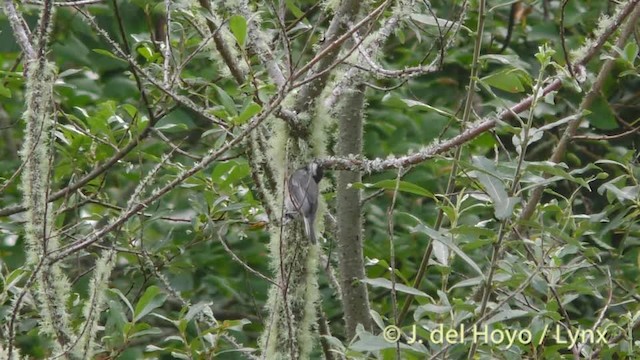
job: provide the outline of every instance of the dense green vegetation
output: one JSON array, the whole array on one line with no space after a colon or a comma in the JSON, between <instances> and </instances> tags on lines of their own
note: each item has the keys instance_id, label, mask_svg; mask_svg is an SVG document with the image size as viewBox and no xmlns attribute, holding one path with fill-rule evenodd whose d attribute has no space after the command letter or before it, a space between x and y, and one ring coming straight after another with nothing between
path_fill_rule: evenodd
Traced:
<instances>
[{"instance_id":1,"label":"dense green vegetation","mask_svg":"<svg viewBox=\"0 0 640 360\"><path fill-rule=\"evenodd\" d=\"M640 213L639 1L542 0L404 1L296 1L118 0L60 3L6 0L0 13L0 358L192 359L281 358L614 359L633 358L639 353ZM283 185L287 174L314 159L325 168L318 222L319 247L309 245L298 220L283 224Z\"/></svg>"}]
</instances>

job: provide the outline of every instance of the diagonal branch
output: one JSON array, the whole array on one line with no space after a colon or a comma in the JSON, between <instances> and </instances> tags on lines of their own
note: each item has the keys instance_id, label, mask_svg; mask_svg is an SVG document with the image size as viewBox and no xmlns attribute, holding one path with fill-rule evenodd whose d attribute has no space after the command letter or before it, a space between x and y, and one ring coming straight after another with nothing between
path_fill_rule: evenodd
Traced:
<instances>
[{"instance_id":1,"label":"diagonal branch","mask_svg":"<svg viewBox=\"0 0 640 360\"><path fill-rule=\"evenodd\" d=\"M576 113L581 114L590 107L599 94L612 69L616 58L612 56L605 61L600 70L593 85L582 101L579 108ZM567 146L575 134L582 120L582 116L577 116L570 121L562 136L557 144L549 161L553 163L559 163L565 155ZM638 17L640 17L640 7L636 7L626 24L615 44L617 48L622 48L635 29ZM530 198L526 204L520 217L521 220L527 220L533 215L534 211L542 196L545 186L539 186L534 189ZM630 1L628 6L634 1Z\"/></svg>"},{"instance_id":2,"label":"diagonal branch","mask_svg":"<svg viewBox=\"0 0 640 360\"><path fill-rule=\"evenodd\" d=\"M357 0L348 0L342 2L333 19L326 34L326 39L327 43L313 59L301 69L291 76L291 82L305 74L315 65L318 65L314 68L318 71L325 69L333 63L338 54L340 45L345 41L350 38L352 32L356 31L375 15L373 13L380 10L380 8L376 10L360 22L349 32L345 33L347 21L352 21L360 9L361 2ZM295 113L301 113L312 107L312 106L324 88L329 74L325 73L322 77L316 79L312 82L305 85L301 90L296 100L294 107ZM386 7L389 1L387 0L380 6ZM308 74L309 78L314 74Z\"/></svg>"},{"instance_id":3,"label":"diagonal branch","mask_svg":"<svg viewBox=\"0 0 640 360\"><path fill-rule=\"evenodd\" d=\"M213 37L216 48L231 72L236 82L240 85L244 84L246 75L242 69L238 66L239 62L233 56L229 47L225 42L219 31L219 27L215 24L211 18L207 18L207 24L210 31L214 34ZM200 5L210 14L213 15L209 0L199 0Z\"/></svg>"},{"instance_id":4,"label":"diagonal branch","mask_svg":"<svg viewBox=\"0 0 640 360\"><path fill-rule=\"evenodd\" d=\"M322 166L336 170L353 170L360 169L369 173L378 172L421 163L436 156L472 140L483 133L495 127L498 122L508 120L531 107L534 97L530 95L510 108L504 110L493 118L487 118L469 125L467 130L447 140L436 142L423 148L417 152L399 157L390 157L384 160L376 159L367 159L363 157L353 158L328 157L320 162ZM583 67L595 57L610 37L614 33L637 6L640 0L631 0L623 6L610 23L608 27L602 30L597 38L590 42L589 46L583 51L583 56L574 62L574 68L584 72ZM560 74L544 82L549 82L541 91L543 96L562 88L562 79Z\"/></svg>"},{"instance_id":5,"label":"diagonal branch","mask_svg":"<svg viewBox=\"0 0 640 360\"><path fill-rule=\"evenodd\" d=\"M4 7L13 33L16 38L17 42L26 56L28 62L36 57L36 53L30 41L30 33L25 20L17 11L12 0L4 0Z\"/></svg>"},{"instance_id":6,"label":"diagonal branch","mask_svg":"<svg viewBox=\"0 0 640 360\"><path fill-rule=\"evenodd\" d=\"M50 262L54 263L63 259L70 255L79 251L98 241L104 236L112 231L143 209L162 197L185 180L197 173L216 160L227 151L238 144L243 140L272 113L279 107L284 98L283 94L279 93L264 110L249 123L245 127L240 134L216 150L212 150L199 162L190 169L181 174L164 186L156 191L150 196L131 207L117 218L106 226L88 235L84 238L69 245L50 258Z\"/></svg>"}]
</instances>

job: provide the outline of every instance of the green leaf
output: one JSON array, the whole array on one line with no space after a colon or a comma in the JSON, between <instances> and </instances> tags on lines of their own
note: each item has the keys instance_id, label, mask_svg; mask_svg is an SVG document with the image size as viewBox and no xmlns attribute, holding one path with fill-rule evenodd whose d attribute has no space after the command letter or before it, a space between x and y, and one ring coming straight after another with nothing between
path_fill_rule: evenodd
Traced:
<instances>
[{"instance_id":1,"label":"green leaf","mask_svg":"<svg viewBox=\"0 0 640 360\"><path fill-rule=\"evenodd\" d=\"M193 317L197 315L210 306L210 302L200 302L196 304L189 307L189 311L187 313L184 317L185 320L190 321L194 318Z\"/></svg>"},{"instance_id":2,"label":"green leaf","mask_svg":"<svg viewBox=\"0 0 640 360\"><path fill-rule=\"evenodd\" d=\"M520 199L517 197L508 197L504 184L497 178L479 170L475 173L477 178L491 199L494 205L495 216L499 220L503 220L512 215L513 209ZM473 163L480 169L493 174L496 172L495 168L492 163L485 158L478 156L474 156Z\"/></svg>"},{"instance_id":3,"label":"green leaf","mask_svg":"<svg viewBox=\"0 0 640 360\"><path fill-rule=\"evenodd\" d=\"M485 83L491 86L499 89L505 91L512 93L519 93L525 90L521 77L522 71L517 69L506 69L496 72L492 73L481 79Z\"/></svg>"},{"instance_id":4,"label":"green leaf","mask_svg":"<svg viewBox=\"0 0 640 360\"><path fill-rule=\"evenodd\" d=\"M620 162L614 160L606 159L601 159L603 160L598 160L593 163L596 164L605 164L618 166L625 170L626 166L626 165Z\"/></svg>"},{"instance_id":5,"label":"green leaf","mask_svg":"<svg viewBox=\"0 0 640 360\"><path fill-rule=\"evenodd\" d=\"M562 167L566 167L566 164L559 163L555 163L548 161L543 161L539 162L531 162L526 164L526 169L536 171L542 171L552 175L557 176L581 185L586 188L590 190L589 184L585 180L581 178L577 178L566 172Z\"/></svg>"},{"instance_id":6,"label":"green leaf","mask_svg":"<svg viewBox=\"0 0 640 360\"><path fill-rule=\"evenodd\" d=\"M244 47L247 31L247 22L245 18L240 15L233 15L229 20L229 26L237 41L240 46Z\"/></svg>"},{"instance_id":7,"label":"green leaf","mask_svg":"<svg viewBox=\"0 0 640 360\"><path fill-rule=\"evenodd\" d=\"M151 335L161 335L162 331L158 328L145 323L138 323L133 326L129 333L129 339L133 338L146 336Z\"/></svg>"},{"instance_id":8,"label":"green leaf","mask_svg":"<svg viewBox=\"0 0 640 360\"><path fill-rule=\"evenodd\" d=\"M161 292L161 290L156 286L152 284L145 292L137 303L135 308L133 321L135 322L163 304L167 297L167 295Z\"/></svg>"},{"instance_id":9,"label":"green leaf","mask_svg":"<svg viewBox=\"0 0 640 360\"><path fill-rule=\"evenodd\" d=\"M412 349L408 345L402 342L397 343L386 340L382 335L376 336L366 332L364 332L359 334L359 338L354 343L349 346L349 349L362 352L367 351L378 351L386 349L395 348L398 344L401 348L408 349Z\"/></svg>"},{"instance_id":10,"label":"green leaf","mask_svg":"<svg viewBox=\"0 0 640 360\"><path fill-rule=\"evenodd\" d=\"M484 275L482 271L478 265L469 257L455 244L451 242L451 240L436 230L432 229L421 223L420 223L412 229L414 232L418 231L424 233L433 239L442 243L448 247L459 256L466 262L484 279Z\"/></svg>"},{"instance_id":11,"label":"green leaf","mask_svg":"<svg viewBox=\"0 0 640 360\"><path fill-rule=\"evenodd\" d=\"M483 280L483 277L474 277L472 278L466 279L458 282L451 287L450 290L457 288L459 288L473 286L479 285Z\"/></svg>"},{"instance_id":12,"label":"green leaf","mask_svg":"<svg viewBox=\"0 0 640 360\"><path fill-rule=\"evenodd\" d=\"M504 202L508 196L503 184L500 180L492 176L480 172L476 175L478 179L489 196L496 205Z\"/></svg>"},{"instance_id":13,"label":"green leaf","mask_svg":"<svg viewBox=\"0 0 640 360\"><path fill-rule=\"evenodd\" d=\"M416 100L410 99L400 98L396 96L391 93L388 93L383 96L382 101L385 105L396 108L408 108L412 110L422 110L431 111L436 113L444 117L449 118L455 118L455 114L454 114L449 111L439 108L430 105Z\"/></svg>"},{"instance_id":14,"label":"green leaf","mask_svg":"<svg viewBox=\"0 0 640 360\"><path fill-rule=\"evenodd\" d=\"M143 56L147 61L151 62L154 60L155 56L154 51L148 46L144 45L142 46L141 46L136 49L137 53Z\"/></svg>"},{"instance_id":15,"label":"green leaf","mask_svg":"<svg viewBox=\"0 0 640 360\"><path fill-rule=\"evenodd\" d=\"M300 10L297 6L294 1L290 0L285 0L286 6L296 18L301 18L303 15L304 17L304 12Z\"/></svg>"},{"instance_id":16,"label":"green leaf","mask_svg":"<svg viewBox=\"0 0 640 360\"><path fill-rule=\"evenodd\" d=\"M228 114L235 116L237 115L236 105L232 98L228 95L228 93L218 86L217 85L213 85L218 95L220 102L224 107Z\"/></svg>"},{"instance_id":17,"label":"green leaf","mask_svg":"<svg viewBox=\"0 0 640 360\"><path fill-rule=\"evenodd\" d=\"M421 315L426 312L432 314L446 314L450 312L451 310L451 306L447 305L427 304L419 306L416 310L416 315L413 316Z\"/></svg>"},{"instance_id":18,"label":"green leaf","mask_svg":"<svg viewBox=\"0 0 640 360\"><path fill-rule=\"evenodd\" d=\"M262 109L262 107L254 102L251 102L244 110L241 114L235 117L231 120L233 124L237 125L241 125L245 123L255 115L259 113Z\"/></svg>"},{"instance_id":19,"label":"green leaf","mask_svg":"<svg viewBox=\"0 0 640 360\"><path fill-rule=\"evenodd\" d=\"M172 357L179 359L186 360L190 360L192 359L191 356L190 356L185 353L178 352L176 351L172 351L171 354Z\"/></svg>"},{"instance_id":20,"label":"green leaf","mask_svg":"<svg viewBox=\"0 0 640 360\"><path fill-rule=\"evenodd\" d=\"M185 332L188 325L188 321L185 319L183 318L177 321L177 327L180 333L184 333Z\"/></svg>"},{"instance_id":21,"label":"green leaf","mask_svg":"<svg viewBox=\"0 0 640 360\"><path fill-rule=\"evenodd\" d=\"M480 58L482 60L487 60L487 61L509 66L525 71L530 69L531 65L528 63L520 59L518 55L491 54L481 55Z\"/></svg>"},{"instance_id":22,"label":"green leaf","mask_svg":"<svg viewBox=\"0 0 640 360\"><path fill-rule=\"evenodd\" d=\"M388 289L392 289L393 283L389 280L385 278L376 278L372 279L370 278L366 278L361 280L361 282L377 287L387 288ZM405 285L400 283L395 283L395 289L396 291L418 296L428 297L427 294L417 289Z\"/></svg>"},{"instance_id":23,"label":"green leaf","mask_svg":"<svg viewBox=\"0 0 640 360\"><path fill-rule=\"evenodd\" d=\"M247 162L240 160L230 160L228 161L217 163L211 174L211 178L214 183L229 186L237 185L240 180L246 177L250 174L250 168Z\"/></svg>"},{"instance_id":24,"label":"green leaf","mask_svg":"<svg viewBox=\"0 0 640 360\"><path fill-rule=\"evenodd\" d=\"M503 220L509 218L513 214L513 210L520 201L520 197L508 197L505 201L500 203L494 204L494 213L495 217L499 220Z\"/></svg>"},{"instance_id":25,"label":"green leaf","mask_svg":"<svg viewBox=\"0 0 640 360\"><path fill-rule=\"evenodd\" d=\"M631 200L631 201L635 200L639 198L640 190L640 185L630 186L619 188L610 182L604 184L598 188L598 193L602 194L606 190L615 196L620 203L626 200Z\"/></svg>"},{"instance_id":26,"label":"green leaf","mask_svg":"<svg viewBox=\"0 0 640 360\"><path fill-rule=\"evenodd\" d=\"M486 324L489 325L493 323L499 322L503 322L514 318L522 317L530 314L529 313L528 311L520 310L515 310L508 309L510 310L505 310L498 313L489 319L487 320Z\"/></svg>"},{"instance_id":27,"label":"green leaf","mask_svg":"<svg viewBox=\"0 0 640 360\"><path fill-rule=\"evenodd\" d=\"M410 108L416 107L421 108L428 110L433 111L443 116L451 118L455 118L455 115L451 113L429 105L422 102L410 99L399 99L403 102Z\"/></svg>"},{"instance_id":28,"label":"green leaf","mask_svg":"<svg viewBox=\"0 0 640 360\"><path fill-rule=\"evenodd\" d=\"M17 285L18 282L22 279L25 274L29 273L30 272L22 268L18 268L14 270L5 278L2 291L12 291L12 288Z\"/></svg>"},{"instance_id":29,"label":"green leaf","mask_svg":"<svg viewBox=\"0 0 640 360\"><path fill-rule=\"evenodd\" d=\"M186 125L182 124L171 124L167 123L159 126L154 127L158 130L163 130L161 131L171 133L174 132L181 132L187 130L187 129Z\"/></svg>"},{"instance_id":30,"label":"green leaf","mask_svg":"<svg viewBox=\"0 0 640 360\"><path fill-rule=\"evenodd\" d=\"M0 82L0 96L3 96L7 98L11 98L12 97L11 90L7 88Z\"/></svg>"},{"instance_id":31,"label":"green leaf","mask_svg":"<svg viewBox=\"0 0 640 360\"><path fill-rule=\"evenodd\" d=\"M122 104L121 107L131 118L135 118L138 113L138 109L134 106L130 104Z\"/></svg>"},{"instance_id":32,"label":"green leaf","mask_svg":"<svg viewBox=\"0 0 640 360\"><path fill-rule=\"evenodd\" d=\"M400 181L398 187L398 191L410 193L434 199L434 194L420 186L410 182L404 181ZM353 187L358 189L369 188L373 188L391 190L395 190L397 181L395 180L383 180L374 184L366 183L354 183Z\"/></svg>"},{"instance_id":33,"label":"green leaf","mask_svg":"<svg viewBox=\"0 0 640 360\"><path fill-rule=\"evenodd\" d=\"M98 54L106 56L113 59L125 62L127 61L123 59L119 57L118 57L109 51L104 49L93 49L92 51Z\"/></svg>"},{"instance_id":34,"label":"green leaf","mask_svg":"<svg viewBox=\"0 0 640 360\"><path fill-rule=\"evenodd\" d=\"M237 320L225 320L221 326L225 329L237 331L243 331L243 327L246 325L251 323L251 321L247 319L241 319Z\"/></svg>"},{"instance_id":35,"label":"green leaf","mask_svg":"<svg viewBox=\"0 0 640 360\"><path fill-rule=\"evenodd\" d=\"M443 29L445 28L456 27L460 25L460 27L468 32L472 32L470 29L454 21L449 20L441 18L439 18L429 15L418 13L413 13L410 15L411 19L424 25L431 26L435 26Z\"/></svg>"},{"instance_id":36,"label":"green leaf","mask_svg":"<svg viewBox=\"0 0 640 360\"><path fill-rule=\"evenodd\" d=\"M123 303L125 303L133 315L134 311L133 307L132 305L126 297L119 289L115 288L109 288L108 291L116 295L120 298Z\"/></svg>"},{"instance_id":37,"label":"green leaf","mask_svg":"<svg viewBox=\"0 0 640 360\"><path fill-rule=\"evenodd\" d=\"M588 115L586 117L591 125L598 129L605 130L612 130L618 128L618 124L615 118L614 113L608 101L600 94L594 101L589 109L592 112Z\"/></svg>"},{"instance_id":38,"label":"green leaf","mask_svg":"<svg viewBox=\"0 0 640 360\"><path fill-rule=\"evenodd\" d=\"M106 320L104 327L104 336L101 341L108 346L117 347L124 344L124 340L125 328L127 328L128 324L125 314L125 311L120 301L116 297L115 299L110 296L108 303L108 308L105 314ZM115 294L113 291L111 294Z\"/></svg>"},{"instance_id":39,"label":"green leaf","mask_svg":"<svg viewBox=\"0 0 640 360\"><path fill-rule=\"evenodd\" d=\"M145 348L145 352L150 352L165 351L166 349L167 348L161 347L159 347L155 345L147 345Z\"/></svg>"},{"instance_id":40,"label":"green leaf","mask_svg":"<svg viewBox=\"0 0 640 360\"><path fill-rule=\"evenodd\" d=\"M633 65L638 55L639 50L638 45L635 41L631 41L626 45L623 52L623 56L626 61Z\"/></svg>"},{"instance_id":41,"label":"green leaf","mask_svg":"<svg viewBox=\"0 0 640 360\"><path fill-rule=\"evenodd\" d=\"M178 108L174 110L169 112L158 121L155 128L164 132L171 133L182 132L194 127L195 127L193 122L189 113L182 109Z\"/></svg>"},{"instance_id":42,"label":"green leaf","mask_svg":"<svg viewBox=\"0 0 640 360\"><path fill-rule=\"evenodd\" d=\"M450 254L449 250L446 245L445 245L437 241L433 243L433 253L435 257L439 263L445 266L449 266L449 258Z\"/></svg>"},{"instance_id":43,"label":"green leaf","mask_svg":"<svg viewBox=\"0 0 640 360\"><path fill-rule=\"evenodd\" d=\"M153 316L168 322L172 324L177 327L178 327L178 322L177 320L173 320L163 315L155 313L151 313L150 316Z\"/></svg>"}]
</instances>

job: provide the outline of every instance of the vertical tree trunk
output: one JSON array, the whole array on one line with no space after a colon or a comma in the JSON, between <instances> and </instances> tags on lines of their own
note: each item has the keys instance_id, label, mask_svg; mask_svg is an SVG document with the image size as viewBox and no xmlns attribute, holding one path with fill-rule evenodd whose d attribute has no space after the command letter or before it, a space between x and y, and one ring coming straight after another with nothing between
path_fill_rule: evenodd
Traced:
<instances>
[{"instance_id":1,"label":"vertical tree trunk","mask_svg":"<svg viewBox=\"0 0 640 360\"><path fill-rule=\"evenodd\" d=\"M361 198L361 193L359 189L349 188L349 184L361 181L361 172L345 171L339 171L337 177L337 211L340 282L344 306L344 316L346 324L347 335L349 339L354 337L357 324L362 324L367 330L371 330L371 321L367 289L365 284L358 281L365 277L364 268L362 232L362 216L360 204ZM347 94L338 114L339 124L338 155L343 157L351 154L356 155L361 154L362 146L364 95L364 86L360 85L351 93Z\"/></svg>"}]
</instances>

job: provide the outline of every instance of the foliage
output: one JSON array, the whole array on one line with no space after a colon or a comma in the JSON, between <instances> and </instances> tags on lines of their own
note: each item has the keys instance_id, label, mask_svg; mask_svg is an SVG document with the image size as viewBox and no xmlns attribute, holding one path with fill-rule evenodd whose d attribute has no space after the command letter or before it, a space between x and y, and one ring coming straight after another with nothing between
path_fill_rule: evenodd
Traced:
<instances>
[{"instance_id":1,"label":"foliage","mask_svg":"<svg viewBox=\"0 0 640 360\"><path fill-rule=\"evenodd\" d=\"M348 338L342 320L344 312L332 269L340 250L328 219L325 223L321 259L318 274L320 305L331 331L320 337L314 327L312 359L327 355L319 342L326 339L335 355L350 358L498 358L503 359L618 358L634 357L639 336L640 194L638 152L638 36L617 44L625 25L611 21L623 6L601 1L519 1L512 35L505 53L498 52L507 35L512 0L489 1L480 17L480 0L387 3L380 1L362 6L350 28L384 4L383 11L342 46L326 89L308 119L301 111L297 123L318 121L313 130L327 155L335 155L336 120L314 120L351 69L365 68L361 81L367 82L363 153L347 159L323 158L327 165L323 196L328 214L335 213L334 171L345 170L347 163L363 172L363 181L352 185L363 192L366 279L353 279L367 284L375 329L360 327L355 338ZM115 1L57 8L46 55L58 72L53 91L50 173L46 175L53 235L61 245L50 255L69 282L70 292L63 305L78 339L89 326L88 314L97 300L96 358L232 358L259 356L260 334L269 333L267 301L276 270L269 265L276 254L268 245L279 218L262 188L277 188L254 163L255 143L278 140L287 118L282 113L292 107L308 73L304 71L286 87L278 83L257 43L264 40L284 74L292 78L333 40L322 37L341 8L332 2L299 1L210 3L210 11L197 1ZM0 323L0 359L11 341L22 356L40 359L54 356L59 340L41 333L42 313L34 283L39 267L29 251L22 179L24 158L18 155L28 134L25 118L29 72L6 10L0 17ZM363 47L374 41L369 36L399 14L399 24L368 64L349 51L361 36ZM591 62L567 70L567 60L577 65L609 24L615 31ZM15 4L35 36L42 5ZM444 149L445 141L493 119L496 125ZM579 125L558 161L552 159L571 124ZM529 96L533 105L508 116L504 112ZM230 51L230 62L212 40L217 33ZM570 335L591 329L595 335L570 344ZM484 331L506 339L477 340L472 331ZM597 79L608 60L612 67L600 84ZM456 331L447 344L442 341L448 330ZM401 72L419 66L424 69L414 74ZM245 77L240 83L230 63ZM557 79L558 88L544 92Z\"/></svg>"}]
</instances>

